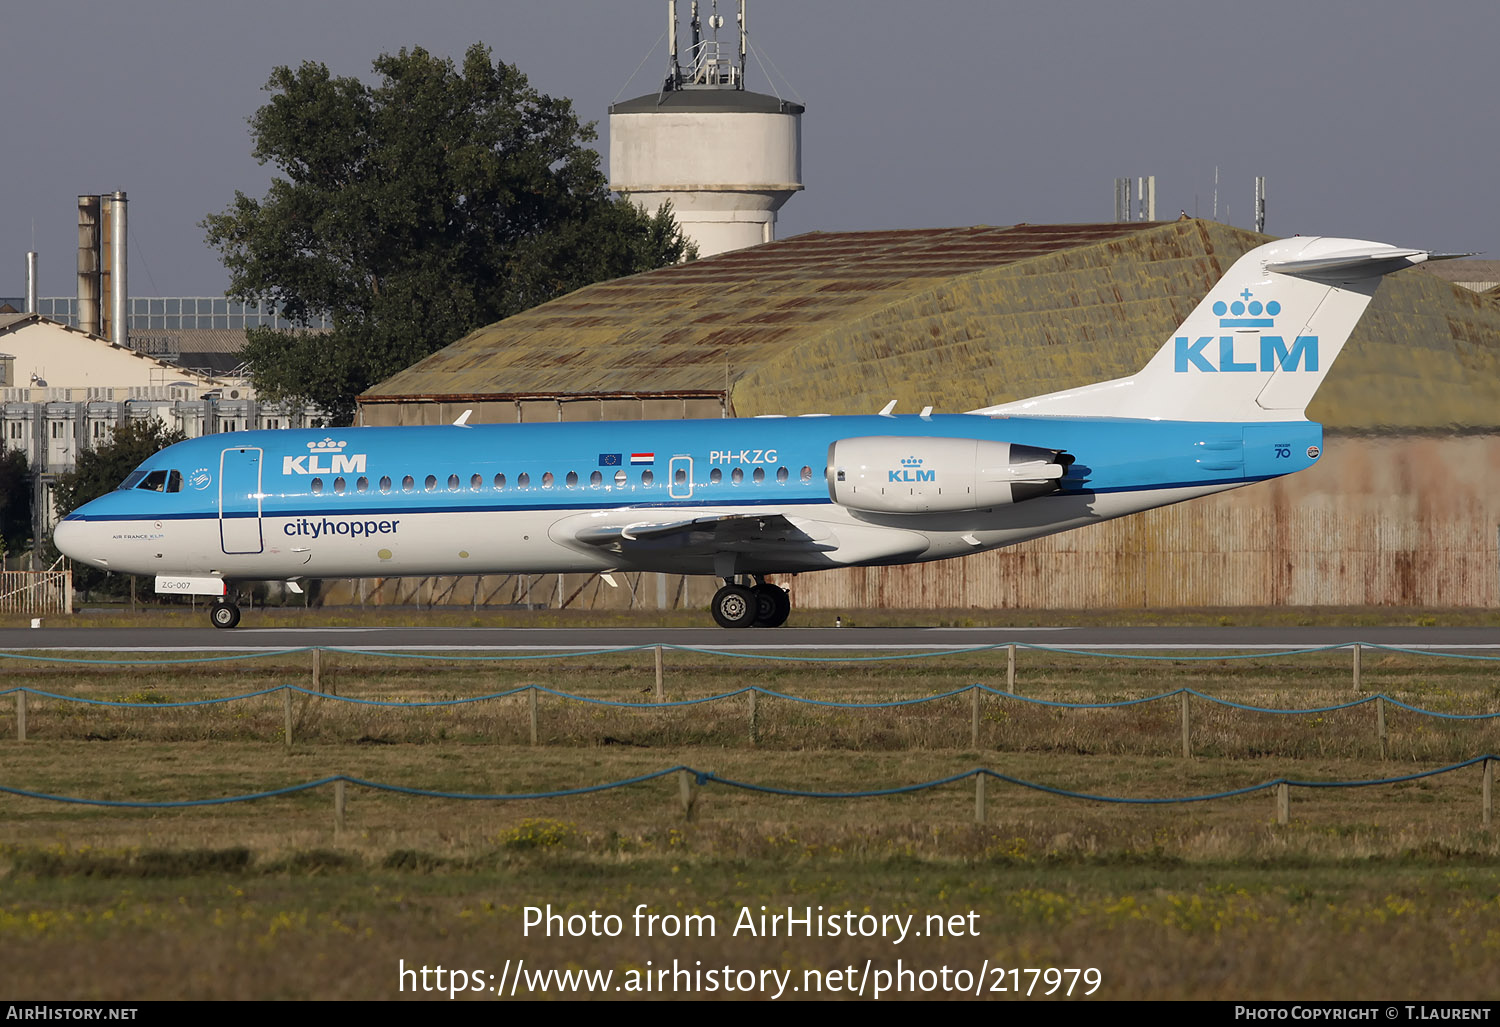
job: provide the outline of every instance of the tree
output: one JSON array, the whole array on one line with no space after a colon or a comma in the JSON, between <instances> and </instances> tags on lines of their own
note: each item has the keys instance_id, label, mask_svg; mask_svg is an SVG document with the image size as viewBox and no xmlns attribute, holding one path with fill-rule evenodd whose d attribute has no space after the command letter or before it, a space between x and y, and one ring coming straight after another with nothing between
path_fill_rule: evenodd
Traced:
<instances>
[{"instance_id":1,"label":"tree","mask_svg":"<svg viewBox=\"0 0 1500 1027\"><path fill-rule=\"evenodd\" d=\"M28 548L32 531L32 486L27 456L23 450L7 450L0 458L0 553L18 553Z\"/></svg>"},{"instance_id":2,"label":"tree","mask_svg":"<svg viewBox=\"0 0 1500 1027\"><path fill-rule=\"evenodd\" d=\"M325 315L334 327L327 334L252 329L244 354L262 398L314 402L343 424L353 419L354 399L362 390L476 328L593 282L660 267L695 255L665 205L653 216L609 193L597 152L584 144L597 138L592 124L579 124L569 101L540 94L516 67L493 61L489 49L477 44L467 51L461 68L418 47L374 60L379 85L331 75L323 63L275 68L266 87L273 97L250 118L256 159L280 170L263 200L237 192L231 206L201 223L231 274L231 296L268 299L284 317L303 328Z\"/></svg>"}]
</instances>

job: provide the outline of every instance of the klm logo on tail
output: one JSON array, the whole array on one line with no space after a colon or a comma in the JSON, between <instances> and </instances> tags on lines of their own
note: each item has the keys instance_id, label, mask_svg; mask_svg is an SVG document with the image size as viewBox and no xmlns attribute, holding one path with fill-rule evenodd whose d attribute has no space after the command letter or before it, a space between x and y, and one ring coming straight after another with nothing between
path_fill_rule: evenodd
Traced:
<instances>
[{"instance_id":1,"label":"klm logo on tail","mask_svg":"<svg viewBox=\"0 0 1500 1027\"><path fill-rule=\"evenodd\" d=\"M1174 372L1269 372L1277 370L1318 372L1319 368L1317 335L1297 336L1289 347L1282 336L1260 334L1258 338L1258 353L1249 336L1239 339L1234 335L1191 337L1177 336L1174 341ZM1273 328L1275 317L1281 312L1281 304L1274 300L1264 303L1252 299L1253 294L1247 287L1233 303L1215 302L1212 308L1222 328Z\"/></svg>"}]
</instances>

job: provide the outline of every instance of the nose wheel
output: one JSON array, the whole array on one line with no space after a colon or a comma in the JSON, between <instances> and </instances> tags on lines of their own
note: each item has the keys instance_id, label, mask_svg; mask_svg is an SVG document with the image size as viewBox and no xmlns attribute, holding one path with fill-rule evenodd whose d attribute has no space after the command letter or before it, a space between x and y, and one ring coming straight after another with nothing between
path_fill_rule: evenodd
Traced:
<instances>
[{"instance_id":1,"label":"nose wheel","mask_svg":"<svg viewBox=\"0 0 1500 1027\"><path fill-rule=\"evenodd\" d=\"M215 628L226 629L235 627L240 621L240 609L234 602L226 600L215 600L209 606L209 620Z\"/></svg>"},{"instance_id":2,"label":"nose wheel","mask_svg":"<svg viewBox=\"0 0 1500 1027\"><path fill-rule=\"evenodd\" d=\"M725 628L762 627L780 627L788 619L791 609L789 593L781 587L762 581L750 586L729 581L715 593L711 605L711 611L716 623Z\"/></svg>"}]
</instances>

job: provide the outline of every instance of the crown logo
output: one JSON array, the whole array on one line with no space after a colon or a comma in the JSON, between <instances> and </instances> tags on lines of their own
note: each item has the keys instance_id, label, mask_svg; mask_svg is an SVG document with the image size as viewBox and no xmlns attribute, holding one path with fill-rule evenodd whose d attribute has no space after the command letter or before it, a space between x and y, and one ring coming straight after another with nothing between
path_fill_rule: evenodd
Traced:
<instances>
[{"instance_id":1,"label":"crown logo","mask_svg":"<svg viewBox=\"0 0 1500 1027\"><path fill-rule=\"evenodd\" d=\"M911 457L902 458L900 462L903 467L910 468L920 467L923 462L923 458Z\"/></svg>"},{"instance_id":2,"label":"crown logo","mask_svg":"<svg viewBox=\"0 0 1500 1027\"><path fill-rule=\"evenodd\" d=\"M345 441L336 441L326 436L325 439L319 442L308 443L307 448L313 453L337 453L342 451L346 445Z\"/></svg>"},{"instance_id":3,"label":"crown logo","mask_svg":"<svg viewBox=\"0 0 1500 1027\"><path fill-rule=\"evenodd\" d=\"M1281 311L1281 305L1276 299L1265 303L1252 299L1254 293L1247 288L1239 294L1240 298L1228 304L1221 300L1215 302L1212 307L1213 313L1220 318L1220 327L1242 328L1251 327L1274 327L1274 319Z\"/></svg>"}]
</instances>

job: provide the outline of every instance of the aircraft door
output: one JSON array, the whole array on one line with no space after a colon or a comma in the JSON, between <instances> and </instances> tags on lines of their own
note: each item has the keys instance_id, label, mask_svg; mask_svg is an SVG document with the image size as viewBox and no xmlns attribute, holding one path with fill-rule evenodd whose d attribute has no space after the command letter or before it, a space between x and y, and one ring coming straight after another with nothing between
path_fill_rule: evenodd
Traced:
<instances>
[{"instance_id":1,"label":"aircraft door","mask_svg":"<svg viewBox=\"0 0 1500 1027\"><path fill-rule=\"evenodd\" d=\"M261 521L262 490L261 485L263 451L258 448L237 448L222 450L219 480L221 550L226 554L254 554L263 552Z\"/></svg>"},{"instance_id":2,"label":"aircraft door","mask_svg":"<svg viewBox=\"0 0 1500 1027\"><path fill-rule=\"evenodd\" d=\"M693 461L691 456L680 455L672 457L669 464L669 497L676 499L684 499L691 498L694 486L693 477Z\"/></svg>"}]
</instances>

